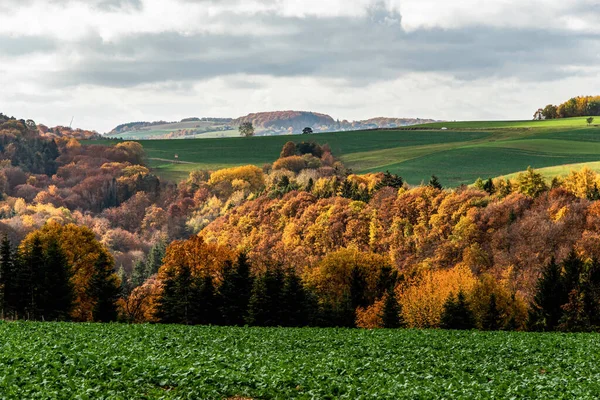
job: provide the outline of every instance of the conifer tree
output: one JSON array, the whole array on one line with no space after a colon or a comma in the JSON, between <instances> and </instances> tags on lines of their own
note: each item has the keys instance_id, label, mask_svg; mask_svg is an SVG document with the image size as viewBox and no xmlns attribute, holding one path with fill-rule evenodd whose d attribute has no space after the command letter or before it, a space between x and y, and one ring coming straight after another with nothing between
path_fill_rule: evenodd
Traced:
<instances>
[{"instance_id":1,"label":"conifer tree","mask_svg":"<svg viewBox=\"0 0 600 400\"><path fill-rule=\"evenodd\" d=\"M14 313L17 301L15 297L19 294L16 291L16 274L17 272L13 249L8 236L4 236L0 245L0 277L1 303L0 318L12 318Z\"/></svg>"},{"instance_id":2,"label":"conifer tree","mask_svg":"<svg viewBox=\"0 0 600 400\"><path fill-rule=\"evenodd\" d=\"M223 281L219 290L221 314L223 319L222 322L226 325L233 325L240 326L245 323L245 319L248 313L248 307L253 285L253 279L251 275L249 262L246 253L241 253L238 257L236 266L229 264L225 266L223 274Z\"/></svg>"},{"instance_id":3,"label":"conifer tree","mask_svg":"<svg viewBox=\"0 0 600 400\"><path fill-rule=\"evenodd\" d=\"M269 297L269 293L266 275L266 273L255 278L249 303L248 309L248 313L246 321L249 325L258 326L268 326L270 319L269 313L271 313L270 306L271 300Z\"/></svg>"},{"instance_id":4,"label":"conifer tree","mask_svg":"<svg viewBox=\"0 0 600 400\"><path fill-rule=\"evenodd\" d=\"M19 318L32 319L36 319L38 313L37 304L39 296L39 289L43 281L43 267L45 262L44 257L44 253L41 240L39 236L35 236L31 242L29 247L23 250L19 256L19 260L16 277L16 311Z\"/></svg>"},{"instance_id":5,"label":"conifer tree","mask_svg":"<svg viewBox=\"0 0 600 400\"><path fill-rule=\"evenodd\" d=\"M487 308L481 322L483 329L493 331L499 330L502 326L502 315L498 307L496 293L491 293Z\"/></svg>"},{"instance_id":6,"label":"conifer tree","mask_svg":"<svg viewBox=\"0 0 600 400\"><path fill-rule=\"evenodd\" d=\"M74 297L73 286L71 282L71 268L68 264L67 258L64 252L55 238L51 238L48 244L45 254L45 262L43 266L43 278L40 283L42 287L38 288L40 309L43 310L41 317L46 320L64 320L68 319L73 306Z\"/></svg>"},{"instance_id":7,"label":"conifer tree","mask_svg":"<svg viewBox=\"0 0 600 400\"><path fill-rule=\"evenodd\" d=\"M283 275L280 269L278 268L274 270L269 270L255 279L249 303L247 323L251 325L262 326L276 326L281 324L282 305L282 297Z\"/></svg>"},{"instance_id":8,"label":"conifer tree","mask_svg":"<svg viewBox=\"0 0 600 400\"><path fill-rule=\"evenodd\" d=\"M443 188L437 176L436 175L432 175L428 184L428 186L432 187L436 189L440 189L441 190Z\"/></svg>"},{"instance_id":9,"label":"conifer tree","mask_svg":"<svg viewBox=\"0 0 600 400\"><path fill-rule=\"evenodd\" d=\"M211 275L207 273L203 276L195 278L191 289L190 300L190 314L189 323L192 324L208 325L217 323L219 319L218 310L217 297L213 279Z\"/></svg>"},{"instance_id":10,"label":"conifer tree","mask_svg":"<svg viewBox=\"0 0 600 400\"><path fill-rule=\"evenodd\" d=\"M146 265L144 260L140 259L135 262L132 273L131 278L131 283L133 288L139 287L144 283L147 278L146 273Z\"/></svg>"},{"instance_id":11,"label":"conifer tree","mask_svg":"<svg viewBox=\"0 0 600 400\"><path fill-rule=\"evenodd\" d=\"M162 265L162 261L165 255L166 249L165 243L161 240L152 246L148 255L147 259L145 263L145 278L144 280L157 273Z\"/></svg>"},{"instance_id":12,"label":"conifer tree","mask_svg":"<svg viewBox=\"0 0 600 400\"><path fill-rule=\"evenodd\" d=\"M565 287L565 282L562 277L560 266L552 259L549 264L545 267L540 278L537 283L535 295L531 307L528 324L530 329L544 331L551 331L556 328L563 313L561 306L568 301L568 293Z\"/></svg>"},{"instance_id":13,"label":"conifer tree","mask_svg":"<svg viewBox=\"0 0 600 400\"><path fill-rule=\"evenodd\" d=\"M474 315L467 303L465 295L461 289L456 298L451 294L444 305L443 311L441 317L441 327L445 329L467 330L475 328L475 322Z\"/></svg>"},{"instance_id":14,"label":"conifer tree","mask_svg":"<svg viewBox=\"0 0 600 400\"><path fill-rule=\"evenodd\" d=\"M162 291L157 303L156 315L154 316L162 323L180 323L181 319L178 311L179 301L178 293L177 276L174 269L168 269L165 273L165 277L162 283Z\"/></svg>"},{"instance_id":15,"label":"conifer tree","mask_svg":"<svg viewBox=\"0 0 600 400\"><path fill-rule=\"evenodd\" d=\"M362 271L359 267L356 266L352 268L350 278L350 294L351 304L352 308L356 309L358 307L365 307L367 304L366 296L365 294L367 285L366 280Z\"/></svg>"},{"instance_id":16,"label":"conifer tree","mask_svg":"<svg viewBox=\"0 0 600 400\"><path fill-rule=\"evenodd\" d=\"M299 327L306 326L309 321L308 296L298 275L292 270L286 275L282 291L282 310L281 314L282 318L281 325L293 327Z\"/></svg>"},{"instance_id":17,"label":"conifer tree","mask_svg":"<svg viewBox=\"0 0 600 400\"><path fill-rule=\"evenodd\" d=\"M115 321L117 317L117 308L116 304L119 296L119 285L113 269L113 263L107 253L102 250L99 254L94 266L94 273L91 279L87 294L94 300L94 306L92 312L92 317L94 321L103 322Z\"/></svg>"},{"instance_id":18,"label":"conifer tree","mask_svg":"<svg viewBox=\"0 0 600 400\"><path fill-rule=\"evenodd\" d=\"M398 278L398 274L396 270L393 270L390 266L384 265L380 270L378 276L376 288L375 298L382 298L391 288L395 287Z\"/></svg>"},{"instance_id":19,"label":"conifer tree","mask_svg":"<svg viewBox=\"0 0 600 400\"><path fill-rule=\"evenodd\" d=\"M393 288L389 288L385 297L384 301L384 305L381 316L384 329L385 328L398 328L404 325L401 316L401 308L396 297L395 291Z\"/></svg>"}]
</instances>

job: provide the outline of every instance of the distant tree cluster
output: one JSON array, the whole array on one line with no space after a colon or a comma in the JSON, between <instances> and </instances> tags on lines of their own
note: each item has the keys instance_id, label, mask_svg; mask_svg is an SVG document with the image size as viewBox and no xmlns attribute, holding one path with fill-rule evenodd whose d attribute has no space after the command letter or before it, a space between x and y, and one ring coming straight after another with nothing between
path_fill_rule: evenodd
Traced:
<instances>
[{"instance_id":1,"label":"distant tree cluster","mask_svg":"<svg viewBox=\"0 0 600 400\"><path fill-rule=\"evenodd\" d=\"M535 120L564 118L590 116L600 116L600 96L581 96L572 98L565 102L557 106L550 104L543 108L538 109L534 115ZM587 123L591 124L593 120Z\"/></svg>"}]
</instances>

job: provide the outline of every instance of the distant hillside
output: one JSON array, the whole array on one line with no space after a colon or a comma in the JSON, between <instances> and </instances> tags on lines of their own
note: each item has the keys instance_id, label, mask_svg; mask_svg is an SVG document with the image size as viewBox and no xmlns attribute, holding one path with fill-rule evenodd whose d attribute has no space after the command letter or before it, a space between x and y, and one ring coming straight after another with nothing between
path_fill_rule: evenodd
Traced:
<instances>
[{"instance_id":1,"label":"distant hillside","mask_svg":"<svg viewBox=\"0 0 600 400\"><path fill-rule=\"evenodd\" d=\"M248 122L252 123L257 131L264 131L276 133L300 133L306 127L310 127L317 131L325 131L330 129L337 123L331 116L314 112L294 111L276 111L274 112L269 112L253 113L243 117L234 120L233 124L238 126Z\"/></svg>"},{"instance_id":2,"label":"distant hillside","mask_svg":"<svg viewBox=\"0 0 600 400\"><path fill-rule=\"evenodd\" d=\"M350 122L346 120L341 121L335 120L329 115L312 112L298 111L277 111L271 112L253 113L237 119L232 122L235 126L251 121L258 133L269 133L273 134L294 133L301 133L305 127L310 127L316 132L322 132L371 129L384 128L391 128L410 125L428 123L437 121L430 119L408 118L391 118L379 117L366 120Z\"/></svg>"},{"instance_id":3,"label":"distant hillside","mask_svg":"<svg viewBox=\"0 0 600 400\"><path fill-rule=\"evenodd\" d=\"M227 118L206 118L190 117L177 122L158 121L154 122L132 122L119 125L105 136L130 140L153 139L202 138L211 138L234 137L239 135L237 128L243 123L249 122L253 124L257 135L266 136L288 134L300 134L305 127L311 127L314 132L350 131L383 128L393 128L411 125L429 123L438 121L430 119L408 118L390 118L380 117L359 121L336 120L328 115L314 112L300 111L275 111L254 113L235 119Z\"/></svg>"}]
</instances>

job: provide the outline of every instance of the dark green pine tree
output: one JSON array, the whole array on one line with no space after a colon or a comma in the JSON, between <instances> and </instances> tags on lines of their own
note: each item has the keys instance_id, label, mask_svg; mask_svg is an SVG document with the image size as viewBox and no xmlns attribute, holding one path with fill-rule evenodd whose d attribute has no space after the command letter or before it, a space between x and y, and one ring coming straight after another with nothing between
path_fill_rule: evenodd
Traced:
<instances>
[{"instance_id":1,"label":"dark green pine tree","mask_svg":"<svg viewBox=\"0 0 600 400\"><path fill-rule=\"evenodd\" d=\"M217 302L218 300L213 278L209 273L193 279L192 289L190 295L190 324L208 325L212 325L219 322L219 308Z\"/></svg>"},{"instance_id":2,"label":"dark green pine tree","mask_svg":"<svg viewBox=\"0 0 600 400\"><path fill-rule=\"evenodd\" d=\"M358 307L365 307L367 304L366 294L367 284L366 279L363 272L359 267L356 266L352 268L350 278L350 293L351 305L354 310Z\"/></svg>"},{"instance_id":3,"label":"dark green pine tree","mask_svg":"<svg viewBox=\"0 0 600 400\"><path fill-rule=\"evenodd\" d=\"M397 271L392 269L392 267L385 265L380 269L377 280L375 298L381 298L391 289L389 288L394 288L398 279L398 275Z\"/></svg>"},{"instance_id":4,"label":"dark green pine tree","mask_svg":"<svg viewBox=\"0 0 600 400\"><path fill-rule=\"evenodd\" d=\"M175 323L181 323L180 300L178 290L178 276L173 268L166 271L161 294L158 301L155 317L162 323L172 324Z\"/></svg>"},{"instance_id":5,"label":"dark green pine tree","mask_svg":"<svg viewBox=\"0 0 600 400\"><path fill-rule=\"evenodd\" d=\"M307 185L305 189L306 193L307 192L311 193L314 186L314 182L313 178L309 178Z\"/></svg>"},{"instance_id":6,"label":"dark green pine tree","mask_svg":"<svg viewBox=\"0 0 600 400\"><path fill-rule=\"evenodd\" d=\"M496 190L492 180L491 178L487 178L489 179L484 183L483 187L484 191L491 195L495 193Z\"/></svg>"},{"instance_id":7,"label":"dark green pine tree","mask_svg":"<svg viewBox=\"0 0 600 400\"><path fill-rule=\"evenodd\" d=\"M74 289L71 280L71 269L66 256L56 239L50 239L45 254L45 258L43 283L39 289L39 298L40 310L43 310L41 317L46 320L59 320L61 321L69 319L69 315L73 307L74 297Z\"/></svg>"},{"instance_id":8,"label":"dark green pine tree","mask_svg":"<svg viewBox=\"0 0 600 400\"><path fill-rule=\"evenodd\" d=\"M396 296L394 288L390 287L387 291L384 301L384 305L381 316L384 329L385 328L391 328L389 329L399 328L403 326L403 321L401 315L401 308Z\"/></svg>"},{"instance_id":9,"label":"dark green pine tree","mask_svg":"<svg viewBox=\"0 0 600 400\"><path fill-rule=\"evenodd\" d=\"M262 326L276 326L281 325L282 317L282 300L283 272L278 268L269 270L255 279L249 303L247 324L251 325Z\"/></svg>"},{"instance_id":10,"label":"dark green pine tree","mask_svg":"<svg viewBox=\"0 0 600 400\"><path fill-rule=\"evenodd\" d=\"M152 246L148 255L145 265L146 266L145 273L145 279L146 279L153 275L158 273L160 267L161 267L163 259L165 255L166 249L165 243L161 240Z\"/></svg>"},{"instance_id":11,"label":"dark green pine tree","mask_svg":"<svg viewBox=\"0 0 600 400\"><path fill-rule=\"evenodd\" d=\"M117 319L117 303L119 296L119 292L120 288L117 281L117 278L114 272L113 265L108 255L104 252L100 252L94 266L94 272L91 278L89 286L87 291L89 296L94 300L94 306L92 312L93 320L99 322L111 322Z\"/></svg>"},{"instance_id":12,"label":"dark green pine tree","mask_svg":"<svg viewBox=\"0 0 600 400\"><path fill-rule=\"evenodd\" d=\"M45 258L41 240L37 235L30 243L28 248L24 249L19 255L19 259L16 277L16 313L18 318L25 319L36 319L38 316L38 310L39 288L42 286L44 279L43 271L45 262Z\"/></svg>"},{"instance_id":13,"label":"dark green pine tree","mask_svg":"<svg viewBox=\"0 0 600 400\"><path fill-rule=\"evenodd\" d=\"M441 327L444 329L466 330L475 328L475 320L474 315L467 303L465 295L461 289L456 298L451 294L444 305L443 311L441 317Z\"/></svg>"},{"instance_id":14,"label":"dark green pine tree","mask_svg":"<svg viewBox=\"0 0 600 400\"><path fill-rule=\"evenodd\" d=\"M397 175L393 174L392 174L388 171L386 171L381 181L376 185L374 189L375 191L379 190L384 187L391 187L397 189L401 188L404 184L404 182L402 178Z\"/></svg>"},{"instance_id":15,"label":"dark green pine tree","mask_svg":"<svg viewBox=\"0 0 600 400\"><path fill-rule=\"evenodd\" d=\"M139 259L134 265L131 277L131 284L133 288L140 286L144 283L147 278L146 273L146 264L143 259Z\"/></svg>"},{"instance_id":16,"label":"dark green pine tree","mask_svg":"<svg viewBox=\"0 0 600 400\"><path fill-rule=\"evenodd\" d=\"M257 326L268 326L268 322L270 321L270 304L271 302L269 296L268 284L266 274L264 273L255 278L249 302L248 311L246 321L248 325Z\"/></svg>"},{"instance_id":17,"label":"dark green pine tree","mask_svg":"<svg viewBox=\"0 0 600 400\"><path fill-rule=\"evenodd\" d=\"M593 330L598 330L600 327L600 263L597 259L593 259L591 263L588 266L586 273L586 278L584 284L582 285L583 299L585 306L585 310L588 316L589 316L590 324Z\"/></svg>"},{"instance_id":18,"label":"dark green pine tree","mask_svg":"<svg viewBox=\"0 0 600 400\"><path fill-rule=\"evenodd\" d=\"M253 286L253 278L250 271L250 265L246 253L241 253L238 257L236 265L227 264L224 269L223 277L223 281L219 289L220 304L222 320L223 324L228 325L239 326L244 325L246 317L248 313L248 307Z\"/></svg>"},{"instance_id":19,"label":"dark green pine tree","mask_svg":"<svg viewBox=\"0 0 600 400\"><path fill-rule=\"evenodd\" d=\"M428 186L432 187L436 189L440 189L441 190L443 188L437 176L436 175L432 175L428 184Z\"/></svg>"},{"instance_id":20,"label":"dark green pine tree","mask_svg":"<svg viewBox=\"0 0 600 400\"><path fill-rule=\"evenodd\" d=\"M16 275L17 271L14 254L11 243L8 236L4 236L0 245L0 275L1 303L0 318L14 318L15 307L17 306L17 294L15 286L16 284Z\"/></svg>"},{"instance_id":21,"label":"dark green pine tree","mask_svg":"<svg viewBox=\"0 0 600 400\"><path fill-rule=\"evenodd\" d=\"M281 306L282 310L282 318L281 325L292 327L300 327L307 326L310 320L308 298L307 292L302 284L301 280L293 270L286 275L282 291L282 302Z\"/></svg>"},{"instance_id":22,"label":"dark green pine tree","mask_svg":"<svg viewBox=\"0 0 600 400\"><path fill-rule=\"evenodd\" d=\"M578 256L574 249L572 250L562 264L564 273L563 274L563 284L565 288L566 294L565 298L573 290L579 290L582 276L584 274L585 264Z\"/></svg>"},{"instance_id":23,"label":"dark green pine tree","mask_svg":"<svg viewBox=\"0 0 600 400\"><path fill-rule=\"evenodd\" d=\"M502 329L502 314L498 307L496 293L491 293L487 308L481 322L483 330L496 331Z\"/></svg>"},{"instance_id":24,"label":"dark green pine tree","mask_svg":"<svg viewBox=\"0 0 600 400\"><path fill-rule=\"evenodd\" d=\"M561 272L560 266L552 259L549 264L545 267L536 285L536 289L532 305L531 304L528 322L529 329L537 331L551 331L556 329L563 313L561 306L565 304L568 300L568 292L565 287Z\"/></svg>"}]
</instances>

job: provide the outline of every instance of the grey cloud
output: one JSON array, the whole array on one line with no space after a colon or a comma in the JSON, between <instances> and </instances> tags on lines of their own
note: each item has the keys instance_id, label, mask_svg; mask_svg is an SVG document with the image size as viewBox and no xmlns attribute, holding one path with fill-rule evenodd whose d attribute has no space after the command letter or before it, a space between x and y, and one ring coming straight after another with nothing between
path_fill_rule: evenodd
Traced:
<instances>
[{"instance_id":1,"label":"grey cloud","mask_svg":"<svg viewBox=\"0 0 600 400\"><path fill-rule=\"evenodd\" d=\"M46 53L56 51L59 47L58 43L55 41L46 37L35 36L15 37L10 36L6 37L0 36L0 56L18 56L41 52Z\"/></svg>"},{"instance_id":2,"label":"grey cloud","mask_svg":"<svg viewBox=\"0 0 600 400\"><path fill-rule=\"evenodd\" d=\"M50 77L52 84L58 86L89 84L113 87L127 87L156 82L204 80L220 76L243 74L286 77L308 76L346 79L348 85L360 85L396 78L409 72L423 71L445 73L462 80L512 77L529 81L541 81L562 78L570 74L568 66L598 66L600 46L600 35L575 33L559 30L496 28L477 26L454 29L422 29L406 33L402 28L400 14L375 5L364 17L294 18L265 13L251 17L237 14L224 14L221 21L227 24L251 22L271 28L274 33L266 36L223 34L207 34L185 35L173 32L132 35L110 43L91 37L67 49L82 55L84 61L70 65L65 70Z\"/></svg>"}]
</instances>

